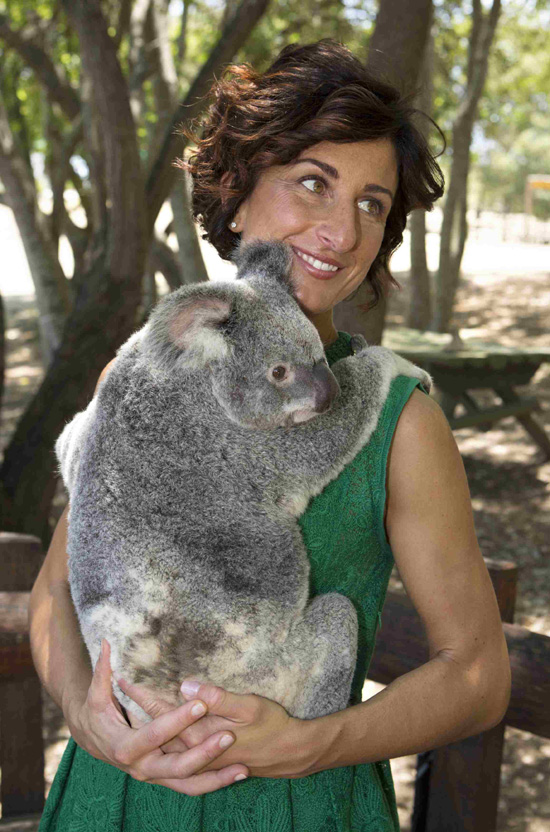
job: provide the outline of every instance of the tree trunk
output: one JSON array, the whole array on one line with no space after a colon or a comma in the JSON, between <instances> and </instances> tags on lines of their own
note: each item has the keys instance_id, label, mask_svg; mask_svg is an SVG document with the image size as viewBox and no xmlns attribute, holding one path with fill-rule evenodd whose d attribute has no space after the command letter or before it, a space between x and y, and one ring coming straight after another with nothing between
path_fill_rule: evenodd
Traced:
<instances>
[{"instance_id":1,"label":"tree trunk","mask_svg":"<svg viewBox=\"0 0 550 832\"><path fill-rule=\"evenodd\" d=\"M63 332L62 342L40 388L24 414L7 449L0 473L3 488L0 497L4 529L28 531L48 540L48 512L55 485L55 462L52 448L61 428L77 409L85 406L90 397L100 368L111 359L115 350L133 331L140 296L146 249L146 205L134 124L130 110L126 85L117 58L114 44L108 33L100 8L100 0L66 0L67 11L79 35L83 72L92 85L105 150L108 221L102 232L103 239L96 238L96 250L85 278L80 283L72 313Z\"/></svg>"},{"instance_id":2,"label":"tree trunk","mask_svg":"<svg viewBox=\"0 0 550 832\"><path fill-rule=\"evenodd\" d=\"M5 374L5 351L6 329L6 321L4 307L4 303L2 295L0 293L0 420L1 422Z\"/></svg>"},{"instance_id":3,"label":"tree trunk","mask_svg":"<svg viewBox=\"0 0 550 832\"><path fill-rule=\"evenodd\" d=\"M188 175L182 172L181 180L177 182L172 192L170 199L174 220L173 227L178 241L179 253L179 260L181 267L184 285L208 281L208 274L204 262L191 212L190 197L188 186Z\"/></svg>"},{"instance_id":4,"label":"tree trunk","mask_svg":"<svg viewBox=\"0 0 550 832\"><path fill-rule=\"evenodd\" d=\"M154 159L160 149L168 126L177 107L178 83L176 71L171 52L166 19L166 0L153 0L152 31L155 44L150 44L149 52L151 62L154 68L154 83L153 87L158 118L154 137L151 143L150 158ZM173 226L178 242L181 271L180 281L189 284L207 281L208 275L203 259L192 216L190 201L190 183L186 174L182 171L175 180L170 197L173 219ZM166 276L170 285L170 278L173 274L173 270Z\"/></svg>"},{"instance_id":5,"label":"tree trunk","mask_svg":"<svg viewBox=\"0 0 550 832\"><path fill-rule=\"evenodd\" d=\"M426 251L426 211L422 209L417 209L411 212L408 221L408 226L410 233L410 251L411 265L409 281L410 291L410 300L407 318L407 326L415 329L426 330L429 326L432 316L431 290ZM417 106L423 112L431 116L432 110L433 86L432 80L433 70L433 35L430 26L420 80L422 86L418 98ZM419 118L418 128L426 133L428 126L425 120Z\"/></svg>"},{"instance_id":6,"label":"tree trunk","mask_svg":"<svg viewBox=\"0 0 550 832\"><path fill-rule=\"evenodd\" d=\"M372 69L397 86L405 93L410 92L417 86L430 25L432 10L432 0L382 0L369 46L367 66ZM371 300L371 290L366 282L360 287L355 299L339 304L334 311L334 319L336 327L354 333L362 333L370 344L380 344L382 339L387 303L382 299L375 308L366 313L360 308Z\"/></svg>"},{"instance_id":7,"label":"tree trunk","mask_svg":"<svg viewBox=\"0 0 550 832\"><path fill-rule=\"evenodd\" d=\"M430 328L438 332L448 332L451 325L452 313L460 276L460 268L467 235L467 187L470 162L470 145L479 102L486 79L489 54L500 12L500 0L494 0L490 11L484 15L480 0L474 0L469 53L466 95L457 115L453 130L453 156L441 231L439 267L437 276L435 309Z\"/></svg>"},{"instance_id":8,"label":"tree trunk","mask_svg":"<svg viewBox=\"0 0 550 832\"><path fill-rule=\"evenodd\" d=\"M183 154L186 142L176 129L181 126L183 111L187 123L198 116L205 108L205 97L208 93L215 76L219 77L225 65L232 60L237 51L245 44L251 32L268 7L269 0L241 0L240 4L223 29L220 38L190 88L187 94L175 111L167 128L161 150L150 171L147 183L147 190L149 209L149 229L152 231L157 216L165 200L169 197L177 177L177 171L172 162Z\"/></svg>"},{"instance_id":9,"label":"tree trunk","mask_svg":"<svg viewBox=\"0 0 550 832\"><path fill-rule=\"evenodd\" d=\"M69 308L68 287L49 233L47 221L37 205L37 198L32 174L18 148L10 127L3 102L0 97L0 176L5 188L7 200L16 220L28 261L36 293L39 312L39 327L44 364L48 365L59 343L65 317Z\"/></svg>"},{"instance_id":10,"label":"tree trunk","mask_svg":"<svg viewBox=\"0 0 550 832\"><path fill-rule=\"evenodd\" d=\"M408 222L410 233L410 253L411 257L410 286L410 300L406 326L423 331L428 329L431 320L432 312L430 277L428 270L426 250L426 211L422 209L417 209L410 214Z\"/></svg>"}]
</instances>

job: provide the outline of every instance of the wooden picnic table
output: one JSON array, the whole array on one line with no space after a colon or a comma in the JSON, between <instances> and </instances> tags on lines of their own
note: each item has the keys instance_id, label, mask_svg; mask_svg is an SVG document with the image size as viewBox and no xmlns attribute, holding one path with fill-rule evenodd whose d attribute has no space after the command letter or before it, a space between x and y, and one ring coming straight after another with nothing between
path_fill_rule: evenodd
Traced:
<instances>
[{"instance_id":1,"label":"wooden picnic table","mask_svg":"<svg viewBox=\"0 0 550 832\"><path fill-rule=\"evenodd\" d=\"M550 349L530 348L512 348L471 338L461 339L451 335L402 328L385 330L382 343L428 371L432 376L438 392L438 399L452 429L467 427L478 427L486 429L503 418L515 416L543 452L546 459L550 459L550 439L545 430L533 413L541 408L536 396L517 393L516 387L527 386L541 365L550 361ZM481 407L471 392L482 389L492 390L501 401L491 407ZM465 414L454 416L459 403L465 408Z\"/></svg>"}]
</instances>

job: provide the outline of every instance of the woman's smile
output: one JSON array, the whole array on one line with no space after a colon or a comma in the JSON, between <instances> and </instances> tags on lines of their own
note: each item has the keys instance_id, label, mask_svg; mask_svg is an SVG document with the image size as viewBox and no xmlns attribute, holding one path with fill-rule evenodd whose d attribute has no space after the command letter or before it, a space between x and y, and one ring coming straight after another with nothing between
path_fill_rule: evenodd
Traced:
<instances>
[{"instance_id":1,"label":"woman's smile","mask_svg":"<svg viewBox=\"0 0 550 832\"><path fill-rule=\"evenodd\" d=\"M319 258L308 252L303 251L295 246L292 246L294 253L300 260L303 268L315 277L324 280L330 279L335 276L337 272L341 271L342 266L333 260L329 260L325 258Z\"/></svg>"}]
</instances>

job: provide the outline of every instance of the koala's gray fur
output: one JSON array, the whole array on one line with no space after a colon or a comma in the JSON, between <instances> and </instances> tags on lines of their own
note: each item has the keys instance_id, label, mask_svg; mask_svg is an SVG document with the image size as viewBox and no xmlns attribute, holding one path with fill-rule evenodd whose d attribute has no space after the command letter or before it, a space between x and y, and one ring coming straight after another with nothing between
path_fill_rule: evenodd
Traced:
<instances>
[{"instance_id":1,"label":"koala's gray fur","mask_svg":"<svg viewBox=\"0 0 550 832\"><path fill-rule=\"evenodd\" d=\"M155 308L148 323L122 347L89 406L66 426L55 447L71 501L68 547L71 590L83 635L94 665L104 636L110 642L113 673L156 690L177 705L180 680L186 677L213 682L237 693L254 692L280 702L294 717L311 718L347 707L356 657L357 620L353 604L341 594L329 593L308 601L308 559L297 521L311 499L353 459L374 430L393 378L400 373L418 378L429 388L429 375L384 347L367 347L328 368L320 336L292 296L289 249L281 243L259 242L240 248L238 281L190 285L170 294ZM119 701L143 718L147 715L114 684Z\"/></svg>"}]
</instances>

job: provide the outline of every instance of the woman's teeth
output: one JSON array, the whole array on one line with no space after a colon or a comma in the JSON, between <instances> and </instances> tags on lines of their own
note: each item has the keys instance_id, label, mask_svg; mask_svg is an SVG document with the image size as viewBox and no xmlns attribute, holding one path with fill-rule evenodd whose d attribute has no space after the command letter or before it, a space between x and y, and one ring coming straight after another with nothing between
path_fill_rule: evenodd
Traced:
<instances>
[{"instance_id":1,"label":"woman's teeth","mask_svg":"<svg viewBox=\"0 0 550 832\"><path fill-rule=\"evenodd\" d=\"M304 260L309 263L315 268L325 271L337 271L338 267L329 264L317 259L296 250L297 255Z\"/></svg>"}]
</instances>

